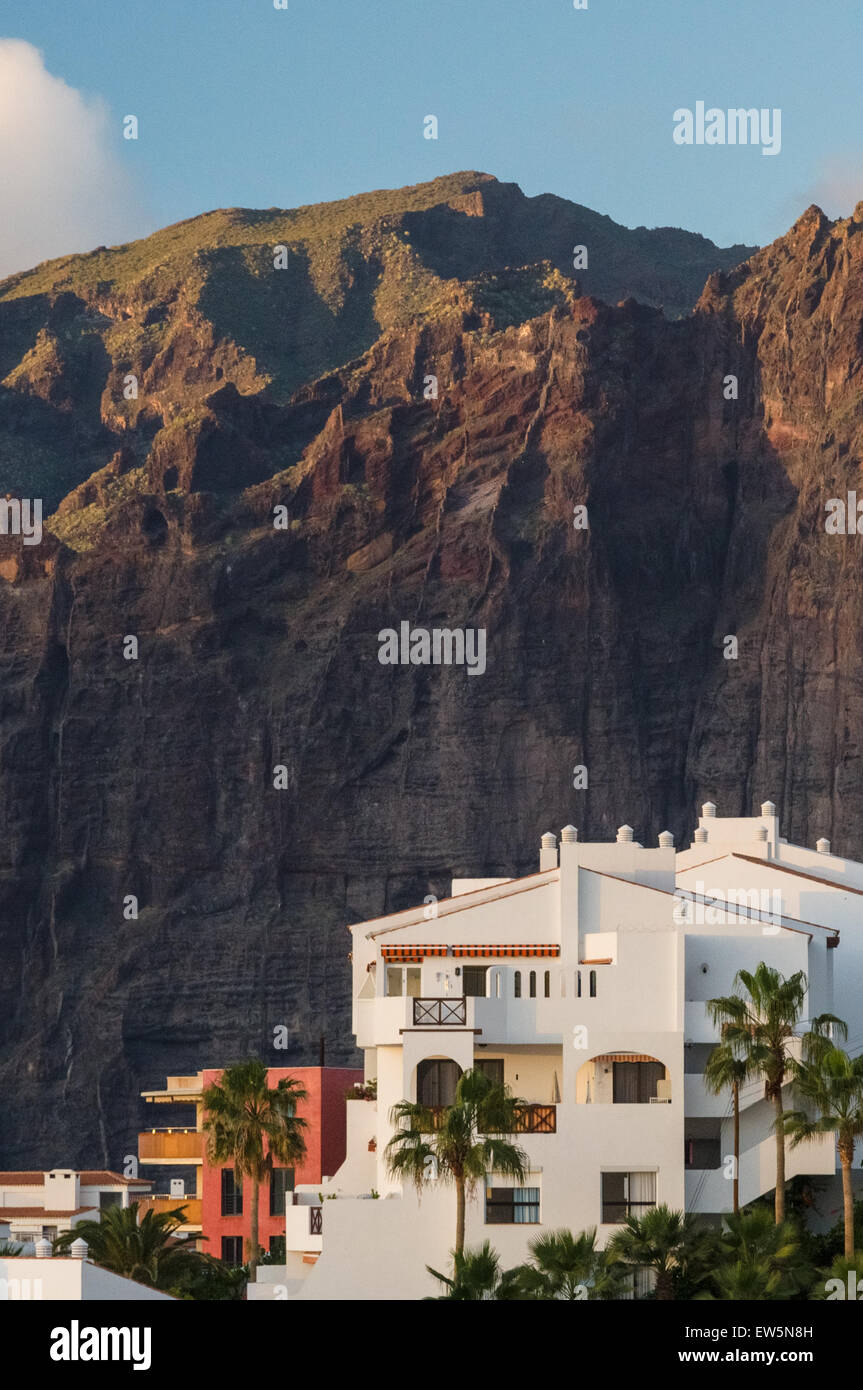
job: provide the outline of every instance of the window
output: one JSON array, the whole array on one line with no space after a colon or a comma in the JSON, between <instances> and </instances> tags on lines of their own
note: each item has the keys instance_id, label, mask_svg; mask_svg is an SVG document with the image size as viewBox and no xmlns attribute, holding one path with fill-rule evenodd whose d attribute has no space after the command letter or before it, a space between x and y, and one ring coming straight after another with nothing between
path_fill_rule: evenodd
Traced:
<instances>
[{"instance_id":1,"label":"window","mask_svg":"<svg viewBox=\"0 0 863 1390\"><path fill-rule=\"evenodd\" d=\"M721 1143L719 1139L700 1137L685 1137L685 1164L687 1168L715 1170L720 1168L722 1164Z\"/></svg>"},{"instance_id":2,"label":"window","mask_svg":"<svg viewBox=\"0 0 863 1390\"><path fill-rule=\"evenodd\" d=\"M544 971L544 998L550 998L550 982L551 978L550 971Z\"/></svg>"},{"instance_id":3,"label":"window","mask_svg":"<svg viewBox=\"0 0 863 1390\"><path fill-rule=\"evenodd\" d=\"M463 992L466 997L486 997L486 975L488 967L480 966L464 966L462 973L462 982Z\"/></svg>"},{"instance_id":4,"label":"window","mask_svg":"<svg viewBox=\"0 0 863 1390\"><path fill-rule=\"evenodd\" d=\"M243 1263L243 1252L242 1248L243 1238L239 1236L222 1236L221 1241L221 1258L224 1263L236 1267Z\"/></svg>"},{"instance_id":5,"label":"window","mask_svg":"<svg viewBox=\"0 0 863 1390\"><path fill-rule=\"evenodd\" d=\"M522 1188L502 1188L486 1187L486 1224L538 1224L540 1219L539 1214L539 1199L540 1191L538 1187Z\"/></svg>"},{"instance_id":6,"label":"window","mask_svg":"<svg viewBox=\"0 0 863 1390\"><path fill-rule=\"evenodd\" d=\"M118 1192L100 1191L99 1198L99 1207L101 1211L108 1209L122 1206L122 1194Z\"/></svg>"},{"instance_id":7,"label":"window","mask_svg":"<svg viewBox=\"0 0 863 1390\"><path fill-rule=\"evenodd\" d=\"M287 1194L294 1191L294 1168L275 1168L271 1174L270 1187L270 1216L280 1216L285 1214Z\"/></svg>"},{"instance_id":8,"label":"window","mask_svg":"<svg viewBox=\"0 0 863 1390\"><path fill-rule=\"evenodd\" d=\"M640 1216L647 1209L656 1205L656 1172L612 1172L601 1174L602 1200L602 1214L601 1219L604 1224L621 1224L629 1214Z\"/></svg>"},{"instance_id":9,"label":"window","mask_svg":"<svg viewBox=\"0 0 863 1390\"><path fill-rule=\"evenodd\" d=\"M579 969L576 973L576 993L578 998L581 998L582 992L582 987L581 972Z\"/></svg>"},{"instance_id":10,"label":"window","mask_svg":"<svg viewBox=\"0 0 863 1390\"><path fill-rule=\"evenodd\" d=\"M496 1085L504 1085L504 1059L488 1059L484 1058L476 1060L475 1065L476 1069L484 1074Z\"/></svg>"},{"instance_id":11,"label":"window","mask_svg":"<svg viewBox=\"0 0 863 1390\"><path fill-rule=\"evenodd\" d=\"M454 1102L457 1083L462 1070L452 1059L424 1059L417 1065L417 1103L427 1107L450 1106Z\"/></svg>"},{"instance_id":12,"label":"window","mask_svg":"<svg viewBox=\"0 0 863 1390\"><path fill-rule=\"evenodd\" d=\"M589 978L589 994L591 998L596 997L597 991L597 976L595 970L591 970Z\"/></svg>"},{"instance_id":13,"label":"window","mask_svg":"<svg viewBox=\"0 0 863 1390\"><path fill-rule=\"evenodd\" d=\"M270 1256L278 1263L284 1264L286 1256L286 1237L283 1235L274 1235L269 1237L268 1247Z\"/></svg>"},{"instance_id":14,"label":"window","mask_svg":"<svg viewBox=\"0 0 863 1390\"><path fill-rule=\"evenodd\" d=\"M613 1061L613 1103L648 1103L657 1096L657 1082L665 1078L665 1068L663 1064L655 1062Z\"/></svg>"},{"instance_id":15,"label":"window","mask_svg":"<svg viewBox=\"0 0 863 1390\"><path fill-rule=\"evenodd\" d=\"M521 971L517 969L514 973L514 998L521 998Z\"/></svg>"},{"instance_id":16,"label":"window","mask_svg":"<svg viewBox=\"0 0 863 1390\"><path fill-rule=\"evenodd\" d=\"M398 966L388 966L386 973L386 997L400 997L404 995L411 997L419 997L421 993L421 967L417 966L404 967Z\"/></svg>"},{"instance_id":17,"label":"window","mask_svg":"<svg viewBox=\"0 0 863 1390\"><path fill-rule=\"evenodd\" d=\"M532 970L529 974L529 994L530 998L536 998L536 972Z\"/></svg>"},{"instance_id":18,"label":"window","mask_svg":"<svg viewBox=\"0 0 863 1390\"><path fill-rule=\"evenodd\" d=\"M221 1216L230 1216L243 1215L243 1200L242 1187L236 1184L233 1169L223 1168L221 1175Z\"/></svg>"}]
</instances>

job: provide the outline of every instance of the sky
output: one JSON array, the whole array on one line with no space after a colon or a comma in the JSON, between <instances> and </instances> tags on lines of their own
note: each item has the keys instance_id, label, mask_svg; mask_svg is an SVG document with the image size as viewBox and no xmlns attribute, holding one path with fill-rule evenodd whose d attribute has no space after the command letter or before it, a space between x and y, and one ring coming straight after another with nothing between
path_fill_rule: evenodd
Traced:
<instances>
[{"instance_id":1,"label":"sky","mask_svg":"<svg viewBox=\"0 0 863 1390\"><path fill-rule=\"evenodd\" d=\"M811 202L834 216L847 215L863 196L863 103L860 96L860 0L591 0L577 11L572 0L287 0L287 10L268 0L37 0L4 0L0 9L0 275L28 267L48 257L147 235L159 227L219 206L290 207L423 181L455 170L476 169L519 184L527 195L555 192L631 226L683 226L725 244L763 244L782 234ZM766 156L758 146L675 144L674 112L700 102L724 110L743 106L781 110L781 150ZM137 116L138 139L123 139L123 120ZM424 118L437 116L438 139L424 139Z\"/></svg>"}]
</instances>

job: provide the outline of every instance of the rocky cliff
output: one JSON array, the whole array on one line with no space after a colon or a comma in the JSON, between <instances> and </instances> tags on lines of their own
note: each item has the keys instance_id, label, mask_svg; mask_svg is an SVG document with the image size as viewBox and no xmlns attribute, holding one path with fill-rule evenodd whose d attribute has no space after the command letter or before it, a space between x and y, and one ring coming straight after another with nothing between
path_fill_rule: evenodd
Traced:
<instances>
[{"instance_id":1,"label":"rocky cliff","mask_svg":"<svg viewBox=\"0 0 863 1390\"><path fill-rule=\"evenodd\" d=\"M447 891L451 874L517 874L535 867L540 832L574 821L584 838L607 838L625 820L647 844L665 827L686 839L700 799L743 814L772 797L787 836L863 856L863 801L859 788L861 569L857 536L826 533L824 502L855 488L863 410L863 210L833 225L813 207L772 247L721 249L679 230L631 231L556 197L531 198L484 175L468 174L316 208L214 212L132 245L50 263L0 284L0 490L44 499L51 514L41 546L0 537L0 1167L122 1162L142 1118L137 1091L165 1077L255 1052L280 1064L316 1062L322 1032L331 1063L351 1060L347 923ZM485 628L487 669L380 664L378 633L400 625ZM273 1028L288 1025L290 1050L272 1051ZM574 246L587 247L588 268L573 271ZM573 789L574 766L587 767L588 787Z\"/></svg>"}]
</instances>

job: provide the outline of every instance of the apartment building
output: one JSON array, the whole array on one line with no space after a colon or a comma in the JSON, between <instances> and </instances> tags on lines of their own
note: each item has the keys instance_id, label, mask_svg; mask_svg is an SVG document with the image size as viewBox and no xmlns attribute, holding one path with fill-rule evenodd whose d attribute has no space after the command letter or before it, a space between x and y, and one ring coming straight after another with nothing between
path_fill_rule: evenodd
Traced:
<instances>
[{"instance_id":1,"label":"apartment building","mask_svg":"<svg viewBox=\"0 0 863 1390\"><path fill-rule=\"evenodd\" d=\"M732 992L736 972L766 961L787 976L802 969L808 980L805 1020L830 1009L847 1018L852 1041L863 1039L863 1008L855 986L863 976L863 929L855 918L863 885L863 866L832 855L825 840L810 851L781 839L775 807L766 801L757 817L721 818L712 802L705 805L690 848L676 854L670 833L646 849L625 824L612 844L580 842L574 826L542 837L539 872L518 880L453 880L451 898L353 926L353 1027L378 1097L347 1104L347 1160L320 1193L298 1182L286 1215L288 1262L284 1276L292 1298L413 1299L438 1291L424 1267L446 1268L454 1238L455 1193L439 1182L418 1192L393 1180L385 1165L391 1107L403 1097L435 1107L451 1102L460 1072L475 1066L506 1082L522 1102L518 1137L530 1171L520 1184L492 1173L467 1207L467 1244L489 1239L507 1266L524 1259L530 1238L545 1230L595 1228L604 1244L625 1216L661 1203L717 1219L731 1209L732 1187L727 1159L732 1152L730 1097L710 1095L703 1084L704 1062L718 1038L706 1010L707 999ZM740 1199L743 1204L773 1188L775 1145L763 1083L753 1082L742 1092ZM787 1176L815 1175L828 1185L827 1206L838 1206L834 1137L828 1135L786 1152Z\"/></svg>"},{"instance_id":2,"label":"apartment building","mask_svg":"<svg viewBox=\"0 0 863 1390\"><path fill-rule=\"evenodd\" d=\"M53 1240L83 1221L99 1219L101 1211L113 1206L128 1206L130 1202L149 1192L151 1184L145 1179L128 1178L108 1170L91 1170L79 1172L73 1169L60 1167L47 1172L37 1171L0 1172L0 1237L22 1245L28 1255L39 1239Z\"/></svg>"},{"instance_id":3,"label":"apartment building","mask_svg":"<svg viewBox=\"0 0 863 1390\"><path fill-rule=\"evenodd\" d=\"M147 1129L138 1136L139 1164L186 1170L186 1175L169 1178L168 1189L144 1203L165 1211L183 1205L186 1213L185 1232L201 1237L198 1247L234 1266L244 1262L244 1243L250 1235L251 1183L236 1184L231 1165L211 1165L207 1158L203 1129L203 1090L220 1079L221 1069L215 1068L184 1076L168 1076L165 1087L141 1093L147 1105L175 1106L188 1111L185 1123ZM320 1185L324 1177L337 1172L346 1155L345 1092L362 1083L364 1073L358 1068L316 1067L268 1068L268 1084L274 1088L284 1076L296 1079L308 1095L298 1106L296 1113L307 1121L305 1159L293 1169L276 1165L271 1182L261 1189L259 1211L259 1241L266 1251L285 1233L285 1208L292 1202L295 1184Z\"/></svg>"}]
</instances>

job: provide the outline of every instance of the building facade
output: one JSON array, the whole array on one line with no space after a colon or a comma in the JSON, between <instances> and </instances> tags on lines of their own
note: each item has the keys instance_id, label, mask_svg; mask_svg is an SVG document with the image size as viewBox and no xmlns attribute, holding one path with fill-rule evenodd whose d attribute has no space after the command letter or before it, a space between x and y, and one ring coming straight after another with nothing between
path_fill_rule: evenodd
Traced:
<instances>
[{"instance_id":1,"label":"building facade","mask_svg":"<svg viewBox=\"0 0 863 1390\"><path fill-rule=\"evenodd\" d=\"M53 1240L71 1230L82 1221L99 1219L102 1211L114 1206L125 1207L150 1191L151 1183L145 1179L131 1178L106 1170L79 1171L62 1167L47 1171L0 1172L0 1236L24 1247L28 1255L37 1240Z\"/></svg>"},{"instance_id":2,"label":"building facade","mask_svg":"<svg viewBox=\"0 0 863 1390\"><path fill-rule=\"evenodd\" d=\"M716 1220L732 1209L730 1096L712 1096L703 1085L704 1064L717 1039L705 1001L732 992L736 973L765 961L787 976L800 969L809 981L803 1022L829 1010L847 1019L850 1036L863 1037L863 1008L854 985L863 977L863 928L855 921L863 886L863 866L831 855L825 840L811 851L781 840L774 806L766 801L757 817L721 818L706 804L690 848L677 854L667 832L655 848L644 848L623 825L614 844L581 843L573 826L542 838L539 873L517 880L454 880L450 899L353 926L353 1027L377 1096L347 1105L347 1160L320 1194L300 1183L286 1215L288 1296L321 1299L419 1298L438 1289L424 1267L446 1268L454 1241L455 1201L452 1189L433 1181L419 1194L390 1177L386 1161L393 1104L404 1099L442 1107L451 1101L460 1072L476 1066L508 1084L521 1103L518 1139L529 1171L520 1184L491 1173L467 1206L467 1244L490 1240L505 1267L523 1260L531 1237L555 1228L595 1229L603 1245L626 1216L662 1203ZM774 1115L761 1082L752 1081L741 1094L740 1203L773 1190L775 1169ZM840 1210L833 1135L786 1151L787 1176L812 1175L824 1183L827 1214ZM834 960L843 962L834 987Z\"/></svg>"},{"instance_id":3,"label":"building facade","mask_svg":"<svg viewBox=\"0 0 863 1390\"><path fill-rule=\"evenodd\" d=\"M183 1204L186 1210L186 1232L200 1235L200 1248L234 1266L243 1263L250 1232L251 1183L236 1184L231 1166L209 1164L203 1133L203 1090L220 1079L221 1069L206 1069L193 1075L168 1077L165 1088L142 1093L146 1103L188 1107L187 1124L147 1130L139 1135L139 1163L191 1169L192 1179L176 1177L169 1181L170 1190L150 1200L159 1210L168 1210ZM363 1072L357 1068L314 1067L268 1068L268 1084L274 1088L282 1078L293 1077L308 1094L297 1106L297 1115L306 1120L306 1156L295 1168L275 1167L271 1182L262 1186L259 1199L259 1242L266 1251L284 1236L286 1207L291 1205L296 1184L317 1185L337 1171L346 1156L345 1092L362 1083Z\"/></svg>"}]
</instances>

